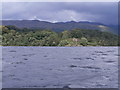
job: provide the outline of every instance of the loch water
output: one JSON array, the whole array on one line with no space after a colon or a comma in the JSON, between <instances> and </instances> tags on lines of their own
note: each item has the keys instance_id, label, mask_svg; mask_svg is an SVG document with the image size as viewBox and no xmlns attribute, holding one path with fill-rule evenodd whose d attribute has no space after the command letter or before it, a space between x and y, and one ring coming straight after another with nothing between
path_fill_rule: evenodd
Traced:
<instances>
[{"instance_id":1,"label":"loch water","mask_svg":"<svg viewBox=\"0 0 120 90\"><path fill-rule=\"evenodd\" d=\"M118 86L118 59L119 55L118 51L118 47L35 47L29 46L31 47L15 46L5 46L7 47L2 47L2 79L3 79L2 83L2 87L5 88L62 88L66 87L73 88L117 88Z\"/></svg>"}]
</instances>

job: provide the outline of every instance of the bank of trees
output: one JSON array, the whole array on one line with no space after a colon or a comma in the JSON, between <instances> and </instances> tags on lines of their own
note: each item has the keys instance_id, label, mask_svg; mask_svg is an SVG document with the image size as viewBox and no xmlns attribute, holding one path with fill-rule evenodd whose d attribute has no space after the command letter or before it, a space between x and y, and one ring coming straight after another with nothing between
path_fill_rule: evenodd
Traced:
<instances>
[{"instance_id":1,"label":"bank of trees","mask_svg":"<svg viewBox=\"0 0 120 90\"><path fill-rule=\"evenodd\" d=\"M5 46L118 46L118 36L108 32L102 32L98 30L88 30L78 29L70 30L66 30L62 32L55 32L51 30L41 30L31 29L23 28L25 29L20 29L14 26L1 26L0 30L2 31L0 38L2 41L2 45Z\"/></svg>"}]
</instances>

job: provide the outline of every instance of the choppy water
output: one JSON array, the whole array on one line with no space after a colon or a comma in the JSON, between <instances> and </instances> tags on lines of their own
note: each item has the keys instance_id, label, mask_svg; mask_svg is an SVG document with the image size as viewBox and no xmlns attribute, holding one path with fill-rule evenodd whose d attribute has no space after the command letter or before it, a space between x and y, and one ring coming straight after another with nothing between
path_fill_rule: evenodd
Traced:
<instances>
[{"instance_id":1,"label":"choppy water","mask_svg":"<svg viewBox=\"0 0 120 90\"><path fill-rule=\"evenodd\" d=\"M116 47L3 47L2 63L3 67L3 88L61 88L65 87L76 88L117 88L118 86L118 48Z\"/></svg>"}]
</instances>

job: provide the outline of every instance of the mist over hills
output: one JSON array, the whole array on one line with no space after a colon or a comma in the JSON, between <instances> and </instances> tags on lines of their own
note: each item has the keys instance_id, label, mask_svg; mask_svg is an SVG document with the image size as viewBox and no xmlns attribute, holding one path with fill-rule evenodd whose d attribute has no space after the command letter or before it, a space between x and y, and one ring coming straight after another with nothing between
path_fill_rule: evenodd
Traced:
<instances>
[{"instance_id":1,"label":"mist over hills","mask_svg":"<svg viewBox=\"0 0 120 90\"><path fill-rule=\"evenodd\" d=\"M77 22L73 21L63 22L59 22L53 23L45 21L33 20L2 20L2 25L6 26L9 25L13 25L19 28L26 28L41 29L47 29L59 32L61 32L65 30L79 29L83 29L98 30L103 31L112 32L117 34L118 32L117 24L116 26L114 25L105 25L101 23L95 22L83 21Z\"/></svg>"}]
</instances>

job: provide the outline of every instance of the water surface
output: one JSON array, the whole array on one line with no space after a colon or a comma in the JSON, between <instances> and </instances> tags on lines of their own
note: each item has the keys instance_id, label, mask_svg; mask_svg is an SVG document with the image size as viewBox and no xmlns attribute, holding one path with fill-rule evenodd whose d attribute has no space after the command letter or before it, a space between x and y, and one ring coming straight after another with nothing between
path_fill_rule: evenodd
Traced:
<instances>
[{"instance_id":1,"label":"water surface","mask_svg":"<svg viewBox=\"0 0 120 90\"><path fill-rule=\"evenodd\" d=\"M118 48L116 47L16 47L12 46L14 47L2 47L3 51L2 55L3 75L3 88L61 88L65 87L74 88L117 88L118 86Z\"/></svg>"}]
</instances>

